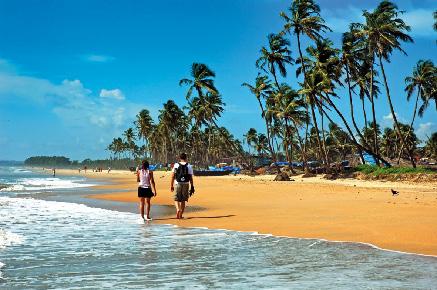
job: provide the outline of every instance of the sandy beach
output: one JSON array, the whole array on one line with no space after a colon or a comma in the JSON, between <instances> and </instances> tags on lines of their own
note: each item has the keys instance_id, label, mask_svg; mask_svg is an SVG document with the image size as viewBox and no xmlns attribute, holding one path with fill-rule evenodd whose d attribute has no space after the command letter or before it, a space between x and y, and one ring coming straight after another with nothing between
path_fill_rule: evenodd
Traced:
<instances>
[{"instance_id":1,"label":"sandy beach","mask_svg":"<svg viewBox=\"0 0 437 290\"><path fill-rule=\"evenodd\" d=\"M211 229L225 229L243 231L254 231L259 233L301 238L319 238L334 241L347 241L369 243L384 249L430 255L437 255L437 183L411 184L397 182L365 181L350 179L330 181L318 177L306 178L295 177L292 182L274 182L272 176L261 176L253 177L238 175L222 177L195 177L196 194L189 200L188 207L202 208L202 210L190 211L186 212L184 220L178 220L171 216L155 217L154 223L172 224L189 227L207 227ZM120 192L89 196L89 198L127 202L137 202L136 182L134 174L126 171L117 171L97 173L87 171L86 176L90 178L102 178L110 184L98 187L109 192ZM165 205L173 205L172 194L169 189L170 175L165 172L154 172L157 184L158 196L152 200L152 204ZM72 170L57 170L62 174L79 174ZM391 187L401 192L398 196L391 196Z\"/></svg>"}]
</instances>

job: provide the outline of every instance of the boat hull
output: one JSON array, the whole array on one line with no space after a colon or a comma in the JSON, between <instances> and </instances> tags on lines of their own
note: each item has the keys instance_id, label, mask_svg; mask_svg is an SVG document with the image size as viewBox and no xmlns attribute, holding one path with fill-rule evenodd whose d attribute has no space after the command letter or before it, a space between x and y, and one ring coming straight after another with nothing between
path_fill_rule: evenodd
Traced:
<instances>
[{"instance_id":1,"label":"boat hull","mask_svg":"<svg viewBox=\"0 0 437 290\"><path fill-rule=\"evenodd\" d=\"M233 171L219 171L201 170L193 170L194 176L223 176L228 175Z\"/></svg>"}]
</instances>

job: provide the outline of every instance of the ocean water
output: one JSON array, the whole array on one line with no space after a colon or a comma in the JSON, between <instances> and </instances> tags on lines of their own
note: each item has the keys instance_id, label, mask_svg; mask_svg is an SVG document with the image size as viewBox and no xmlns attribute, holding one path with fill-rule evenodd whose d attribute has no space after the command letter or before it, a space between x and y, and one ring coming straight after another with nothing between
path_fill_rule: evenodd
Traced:
<instances>
[{"instance_id":1,"label":"ocean water","mask_svg":"<svg viewBox=\"0 0 437 290\"><path fill-rule=\"evenodd\" d=\"M0 289L137 289L141 288L160 289L208 289L212 288L241 289L255 288L280 289L437 289L437 258L380 250L365 244L327 242L322 240L285 238L232 231L197 228L188 228L139 222L136 214L89 207L81 204L51 201L32 198L32 193L47 190L60 190L60 186L53 188L53 180L40 181L51 177L25 172L13 172L9 167L7 176L4 169L1 183L8 182L10 190L0 191ZM89 183L84 179L61 177L57 185L77 187ZM17 190L18 186L33 187L28 181L39 177L39 190ZM25 198L21 197L20 192L27 192Z\"/></svg>"}]
</instances>

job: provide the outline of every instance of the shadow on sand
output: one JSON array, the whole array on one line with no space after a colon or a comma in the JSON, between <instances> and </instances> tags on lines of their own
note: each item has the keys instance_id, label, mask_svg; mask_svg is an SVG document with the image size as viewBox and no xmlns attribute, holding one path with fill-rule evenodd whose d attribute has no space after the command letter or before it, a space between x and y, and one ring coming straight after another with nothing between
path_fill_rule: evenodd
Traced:
<instances>
[{"instance_id":1,"label":"shadow on sand","mask_svg":"<svg viewBox=\"0 0 437 290\"><path fill-rule=\"evenodd\" d=\"M184 218L183 219L183 220L198 219L211 219L226 218L233 217L236 215L223 215L219 216L192 216ZM176 216L171 218L157 218L153 220L157 220L164 221L167 220L177 220Z\"/></svg>"}]
</instances>

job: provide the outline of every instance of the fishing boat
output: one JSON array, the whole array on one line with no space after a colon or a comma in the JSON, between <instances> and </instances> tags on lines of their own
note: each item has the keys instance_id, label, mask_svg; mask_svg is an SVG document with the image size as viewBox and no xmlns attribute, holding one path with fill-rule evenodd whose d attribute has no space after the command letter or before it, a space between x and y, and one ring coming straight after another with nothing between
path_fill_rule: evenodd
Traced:
<instances>
[{"instance_id":1,"label":"fishing boat","mask_svg":"<svg viewBox=\"0 0 437 290\"><path fill-rule=\"evenodd\" d=\"M233 171L231 170L193 170L194 176L223 176L228 175Z\"/></svg>"}]
</instances>

